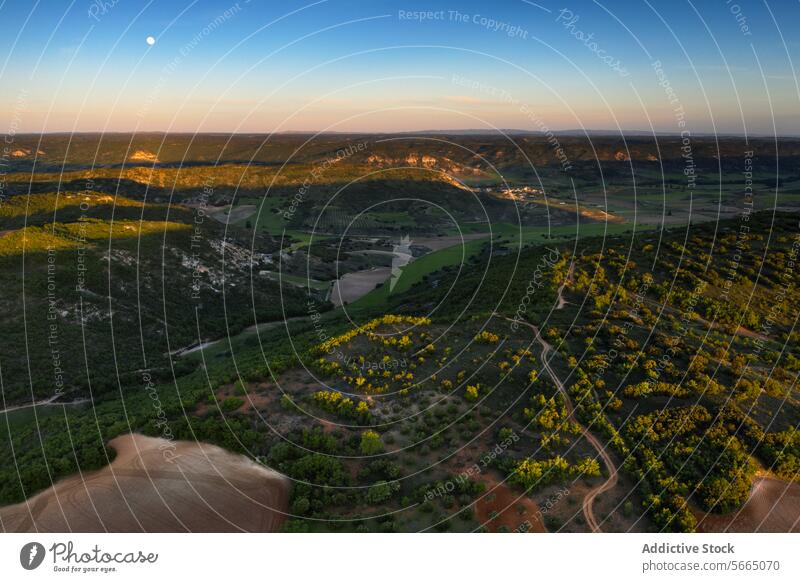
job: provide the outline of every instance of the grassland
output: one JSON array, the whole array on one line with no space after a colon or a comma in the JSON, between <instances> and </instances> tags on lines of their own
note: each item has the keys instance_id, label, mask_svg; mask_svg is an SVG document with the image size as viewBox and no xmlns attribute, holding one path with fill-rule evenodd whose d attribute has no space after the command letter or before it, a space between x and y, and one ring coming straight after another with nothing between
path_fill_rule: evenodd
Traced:
<instances>
[{"instance_id":1,"label":"grassland","mask_svg":"<svg viewBox=\"0 0 800 582\"><path fill-rule=\"evenodd\" d=\"M236 204L240 206L248 205L252 205L256 207L255 213L251 217L238 221L239 226L250 223L251 227L257 230L265 232L276 237L280 236L287 225L285 220L280 212L275 212L286 208L286 199L279 197L266 196L262 198L237 198Z\"/></svg>"}]
</instances>

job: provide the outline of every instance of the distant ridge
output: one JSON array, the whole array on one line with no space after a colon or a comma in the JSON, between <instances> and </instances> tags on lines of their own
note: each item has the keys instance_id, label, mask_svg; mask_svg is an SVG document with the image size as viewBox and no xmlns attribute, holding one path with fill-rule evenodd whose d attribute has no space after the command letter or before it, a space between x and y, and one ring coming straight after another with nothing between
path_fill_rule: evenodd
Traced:
<instances>
[{"instance_id":1,"label":"distant ridge","mask_svg":"<svg viewBox=\"0 0 800 582\"><path fill-rule=\"evenodd\" d=\"M333 131L291 130L275 132L203 132L177 131L173 132L155 131L109 131L105 132L95 131L68 132L60 131L37 133L17 132L14 137L28 137L44 135L55 136L124 136L128 135L149 136L216 136L229 137L298 136L362 136L415 135L488 136L515 135L541 137L550 134L540 131L506 128L496 129L432 129L401 131ZM570 137L673 137L680 136L681 132L632 130L590 129L552 130L552 135ZM787 134L751 133L746 135L742 133L726 133L694 132L691 137L702 138L742 138L763 139L767 138L788 139L799 139L800 134ZM7 135L0 133L3 138Z\"/></svg>"},{"instance_id":2,"label":"distant ridge","mask_svg":"<svg viewBox=\"0 0 800 582\"><path fill-rule=\"evenodd\" d=\"M682 135L678 132L633 130L610 130L602 129L594 130L568 129L566 130L552 130L552 134L558 136L581 137L587 136L594 137L616 137L620 136L631 137L673 137ZM520 135L545 136L546 132L518 129L499 129L495 130L477 129L465 129L463 130L427 130L412 132L399 132L396 134L436 135L434 134L449 135ZM742 133L719 133L697 132L691 135L695 137L742 138L746 137L753 138L799 138L800 134L772 135L774 134L753 133L746 136Z\"/></svg>"}]
</instances>

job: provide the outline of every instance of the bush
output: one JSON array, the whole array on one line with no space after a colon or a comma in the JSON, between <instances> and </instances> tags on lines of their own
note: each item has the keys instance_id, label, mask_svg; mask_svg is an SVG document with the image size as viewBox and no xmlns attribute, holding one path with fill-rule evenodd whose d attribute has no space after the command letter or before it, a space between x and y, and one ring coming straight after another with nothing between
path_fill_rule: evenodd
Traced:
<instances>
[{"instance_id":1,"label":"bush","mask_svg":"<svg viewBox=\"0 0 800 582\"><path fill-rule=\"evenodd\" d=\"M223 401L221 405L221 409L225 412L232 412L242 407L244 400L240 398L236 397L228 397Z\"/></svg>"},{"instance_id":2,"label":"bush","mask_svg":"<svg viewBox=\"0 0 800 582\"><path fill-rule=\"evenodd\" d=\"M380 436L376 431L368 430L362 434L360 445L361 452L365 455L373 455L379 453L383 448L383 444Z\"/></svg>"},{"instance_id":3,"label":"bush","mask_svg":"<svg viewBox=\"0 0 800 582\"><path fill-rule=\"evenodd\" d=\"M378 504L383 502L390 498L392 494L392 490L389 484L385 481L380 481L368 489L367 496L367 501L372 504Z\"/></svg>"}]
</instances>

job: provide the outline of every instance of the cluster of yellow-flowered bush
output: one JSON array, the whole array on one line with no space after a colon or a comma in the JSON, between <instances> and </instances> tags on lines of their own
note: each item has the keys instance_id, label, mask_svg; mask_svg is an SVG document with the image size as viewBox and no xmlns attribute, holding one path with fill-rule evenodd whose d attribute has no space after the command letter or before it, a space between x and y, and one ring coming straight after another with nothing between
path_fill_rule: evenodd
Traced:
<instances>
[{"instance_id":1,"label":"cluster of yellow-flowered bush","mask_svg":"<svg viewBox=\"0 0 800 582\"><path fill-rule=\"evenodd\" d=\"M531 401L535 406L531 408L525 407L524 412L525 417L530 419L530 429L542 431L541 447L560 444L562 441L560 432L576 435L580 433L580 426L575 422L568 420L568 414L563 396L557 394L550 398L546 398L542 393L532 396Z\"/></svg>"},{"instance_id":2,"label":"cluster of yellow-flowered bush","mask_svg":"<svg viewBox=\"0 0 800 582\"><path fill-rule=\"evenodd\" d=\"M346 397L340 392L331 390L318 390L313 395L313 399L315 403L323 409L344 418L365 421L369 420L370 415L368 403L360 400L356 403L352 398Z\"/></svg>"},{"instance_id":3,"label":"cluster of yellow-flowered bush","mask_svg":"<svg viewBox=\"0 0 800 582\"><path fill-rule=\"evenodd\" d=\"M639 383L627 385L623 391L624 395L630 397L642 397L658 395L672 396L682 398L689 396L690 392L687 388L680 384L675 384L661 381L657 382L649 381L644 381Z\"/></svg>"},{"instance_id":4,"label":"cluster of yellow-flowered bush","mask_svg":"<svg viewBox=\"0 0 800 582\"><path fill-rule=\"evenodd\" d=\"M569 477L597 477L601 475L600 466L596 459L588 457L582 459L577 463L571 466L567 460L558 455L550 459L544 460L525 459L518 462L510 478L511 482L523 486L526 490L541 487L554 482L563 480Z\"/></svg>"},{"instance_id":5,"label":"cluster of yellow-flowered bush","mask_svg":"<svg viewBox=\"0 0 800 582\"><path fill-rule=\"evenodd\" d=\"M499 339L500 339L498 335L485 330L480 332L474 336L474 341L478 343L494 344L498 343Z\"/></svg>"},{"instance_id":6,"label":"cluster of yellow-flowered bush","mask_svg":"<svg viewBox=\"0 0 800 582\"><path fill-rule=\"evenodd\" d=\"M508 349L504 350L503 355L506 359L500 361L497 365L501 372L501 377L511 372L521 364L526 357L530 360L534 359L531 351L525 348L521 348L516 350ZM481 340L485 342L490 340Z\"/></svg>"},{"instance_id":7,"label":"cluster of yellow-flowered bush","mask_svg":"<svg viewBox=\"0 0 800 582\"><path fill-rule=\"evenodd\" d=\"M317 367L323 374L331 376L333 375L337 375L341 372L342 368L338 362L334 361L330 361L323 357L317 359L315 363Z\"/></svg>"},{"instance_id":8,"label":"cluster of yellow-flowered bush","mask_svg":"<svg viewBox=\"0 0 800 582\"><path fill-rule=\"evenodd\" d=\"M428 325L432 322L429 318L423 317L388 314L372 320L360 326L320 343L315 349L320 353L330 353L336 348L363 334L373 339L393 339L396 344L398 340L392 336L386 338L372 332L382 325L406 325L413 326Z\"/></svg>"},{"instance_id":9,"label":"cluster of yellow-flowered bush","mask_svg":"<svg viewBox=\"0 0 800 582\"><path fill-rule=\"evenodd\" d=\"M402 369L391 369L392 358L388 355L383 355L380 365L367 365L363 355L353 360L345 360L345 366L323 357L316 360L317 368L324 374L338 377L354 388L373 395L388 392L391 383L395 383L400 389L400 394L407 394L414 383L414 375L413 370L417 367L413 357L407 367L405 358ZM424 317L397 315L385 315L370 321L359 327L329 339L316 346L315 352L319 354L330 354L343 345L362 335L370 340L383 346L405 351L412 347L414 343L410 332L399 337L382 335L374 331L382 325L422 326L430 325L431 319ZM419 352L427 354L435 353L436 347L429 341ZM424 341L430 340L431 335L422 332L419 337ZM416 363L422 364L426 360L420 355Z\"/></svg>"}]
</instances>

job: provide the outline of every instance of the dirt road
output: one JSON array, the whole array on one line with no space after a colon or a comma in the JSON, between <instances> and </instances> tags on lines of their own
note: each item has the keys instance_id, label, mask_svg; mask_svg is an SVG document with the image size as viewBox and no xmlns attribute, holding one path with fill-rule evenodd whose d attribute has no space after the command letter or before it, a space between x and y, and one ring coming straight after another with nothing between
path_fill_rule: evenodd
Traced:
<instances>
[{"instance_id":1,"label":"dirt road","mask_svg":"<svg viewBox=\"0 0 800 582\"><path fill-rule=\"evenodd\" d=\"M574 415L574 408L570 397L566 389L554 371L550 366L548 354L552 351L552 346L541 336L537 327L532 324L517 320L517 323L527 326L533 331L536 339L542 347L541 360L544 368L564 397L569 420L573 421L579 426L582 435L598 453L607 467L609 476L607 480L588 492L583 501L583 511L586 521L592 532L598 532L602 531L593 510L594 500L601 494L615 487L618 481L618 471L612 459L601 443L588 429L578 422ZM509 321L516 321L499 314L495 314Z\"/></svg>"},{"instance_id":2,"label":"dirt road","mask_svg":"<svg viewBox=\"0 0 800 582\"><path fill-rule=\"evenodd\" d=\"M45 400L37 401L32 403L10 406L4 409L0 410L0 414L8 413L24 409L36 407L54 406L56 405L61 406L76 405L88 402L90 399L86 398L73 400L68 402L55 402L64 394L60 393Z\"/></svg>"},{"instance_id":3,"label":"dirt road","mask_svg":"<svg viewBox=\"0 0 800 582\"><path fill-rule=\"evenodd\" d=\"M49 405L55 402L63 394L59 393L47 399L31 403L11 406L4 409L0 410L0 414L2 414L15 411L34 407L35 406L44 406Z\"/></svg>"},{"instance_id":4,"label":"dirt road","mask_svg":"<svg viewBox=\"0 0 800 582\"><path fill-rule=\"evenodd\" d=\"M569 267L567 275L564 282L563 282L558 291L557 304L555 308L556 310L560 310L564 308L567 303L563 296L564 289L568 283L572 281L574 273L574 262L572 262Z\"/></svg>"}]
</instances>

